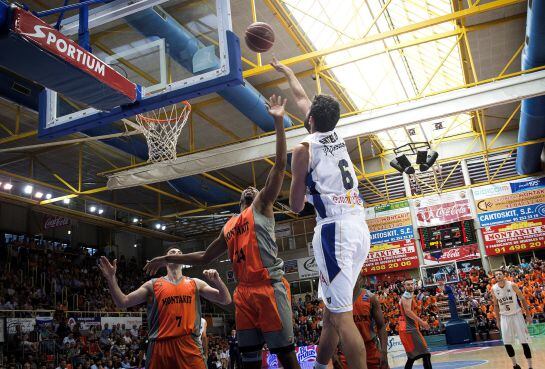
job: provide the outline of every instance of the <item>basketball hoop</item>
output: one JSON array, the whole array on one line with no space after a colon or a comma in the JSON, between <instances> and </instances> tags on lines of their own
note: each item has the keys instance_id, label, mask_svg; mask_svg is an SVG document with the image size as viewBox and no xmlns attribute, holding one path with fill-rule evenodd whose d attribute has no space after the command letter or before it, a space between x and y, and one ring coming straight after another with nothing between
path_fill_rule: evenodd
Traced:
<instances>
[{"instance_id":1,"label":"basketball hoop","mask_svg":"<svg viewBox=\"0 0 545 369\"><path fill-rule=\"evenodd\" d=\"M170 107L164 107L137 115L136 118L138 128L146 138L149 154L148 163L155 163L173 161L176 159L178 139L183 128L187 122L191 111L191 105L186 101L182 101L182 108L175 104Z\"/></svg>"}]
</instances>

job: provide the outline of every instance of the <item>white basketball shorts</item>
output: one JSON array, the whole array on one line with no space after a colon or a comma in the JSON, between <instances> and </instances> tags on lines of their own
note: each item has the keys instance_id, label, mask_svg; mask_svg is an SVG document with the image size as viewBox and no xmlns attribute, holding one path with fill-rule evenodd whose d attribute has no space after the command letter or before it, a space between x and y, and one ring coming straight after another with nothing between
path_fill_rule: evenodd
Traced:
<instances>
[{"instance_id":1,"label":"white basketball shorts","mask_svg":"<svg viewBox=\"0 0 545 369\"><path fill-rule=\"evenodd\" d=\"M501 332L502 338L504 345L510 345L515 344L515 339L518 339L519 343L531 343L531 338L524 318L522 313L519 313L511 315L501 315Z\"/></svg>"},{"instance_id":2,"label":"white basketball shorts","mask_svg":"<svg viewBox=\"0 0 545 369\"><path fill-rule=\"evenodd\" d=\"M314 255L319 271L319 285L318 296L323 300L326 307L333 313L352 311L353 295L353 289L370 248L370 236L364 214L357 212L355 213L346 213L337 218L324 220L316 225L313 240Z\"/></svg>"}]
</instances>

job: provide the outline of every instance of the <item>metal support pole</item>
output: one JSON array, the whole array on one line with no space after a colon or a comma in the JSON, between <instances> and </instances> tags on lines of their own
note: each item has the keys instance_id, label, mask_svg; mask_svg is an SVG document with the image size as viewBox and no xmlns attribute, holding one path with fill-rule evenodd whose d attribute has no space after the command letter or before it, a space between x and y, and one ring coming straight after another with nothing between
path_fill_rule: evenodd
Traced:
<instances>
[{"instance_id":1,"label":"metal support pole","mask_svg":"<svg viewBox=\"0 0 545 369\"><path fill-rule=\"evenodd\" d=\"M90 36L88 23L89 19L89 10L88 5L81 5L87 1L80 0L79 21L78 40L78 44L86 50L92 52L90 44Z\"/></svg>"},{"instance_id":2,"label":"metal support pole","mask_svg":"<svg viewBox=\"0 0 545 369\"><path fill-rule=\"evenodd\" d=\"M410 199L408 200L411 219L412 224L415 243L416 250L418 258L419 264L421 266L425 265L423 251L421 246L420 237L418 231L416 213L413 205L413 201L409 198L413 196L412 195L409 177L407 174L403 174L403 181L406 197Z\"/></svg>"},{"instance_id":3,"label":"metal support pole","mask_svg":"<svg viewBox=\"0 0 545 369\"><path fill-rule=\"evenodd\" d=\"M485 271L490 272L490 266L488 258L486 256L486 251L479 221L477 219L473 219L475 229L478 243L479 251L481 255L481 260ZM470 176L466 160L464 158L461 162L461 167L465 185L471 185ZM473 212L477 214L472 190L468 188L467 193L469 202Z\"/></svg>"}]
</instances>

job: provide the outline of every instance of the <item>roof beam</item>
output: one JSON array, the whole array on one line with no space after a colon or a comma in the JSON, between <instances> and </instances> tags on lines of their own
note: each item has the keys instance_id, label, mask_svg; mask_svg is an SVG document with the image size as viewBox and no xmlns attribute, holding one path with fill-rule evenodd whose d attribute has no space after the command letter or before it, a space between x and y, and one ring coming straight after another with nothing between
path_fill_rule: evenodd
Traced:
<instances>
[{"instance_id":1,"label":"roof beam","mask_svg":"<svg viewBox=\"0 0 545 369\"><path fill-rule=\"evenodd\" d=\"M465 112L508 103L545 94L545 70L526 72L520 72L500 80L493 80L477 84L472 87L463 88L380 109L341 119L337 127L339 134L346 139L362 136L419 122L428 121ZM262 137L226 146L181 156L171 166L157 166L151 165L139 167L114 174L108 178L108 188L117 189L164 181L225 168L262 159L274 155L276 138L273 134ZM302 127L286 131L288 150L293 149L308 133Z\"/></svg>"}]
</instances>

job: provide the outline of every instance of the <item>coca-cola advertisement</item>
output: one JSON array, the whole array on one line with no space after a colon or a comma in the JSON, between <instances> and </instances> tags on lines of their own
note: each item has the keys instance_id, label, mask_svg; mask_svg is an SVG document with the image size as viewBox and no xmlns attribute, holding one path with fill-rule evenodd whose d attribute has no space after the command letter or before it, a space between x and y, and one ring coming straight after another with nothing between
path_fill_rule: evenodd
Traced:
<instances>
[{"instance_id":1,"label":"coca-cola advertisement","mask_svg":"<svg viewBox=\"0 0 545 369\"><path fill-rule=\"evenodd\" d=\"M70 226L72 221L68 218L63 217L59 216L48 216L45 218L44 225L44 230L66 226Z\"/></svg>"},{"instance_id":2,"label":"coca-cola advertisement","mask_svg":"<svg viewBox=\"0 0 545 369\"><path fill-rule=\"evenodd\" d=\"M424 252L424 265L431 265L454 261L461 261L475 259L481 257L478 246L475 242L475 244L466 245L445 249L440 249L433 251L428 252Z\"/></svg>"},{"instance_id":3,"label":"coca-cola advertisement","mask_svg":"<svg viewBox=\"0 0 545 369\"><path fill-rule=\"evenodd\" d=\"M475 218L467 195L466 191L458 191L450 193L429 196L414 200L414 205L416 212L417 226L422 227L426 227L442 225Z\"/></svg>"}]
</instances>

